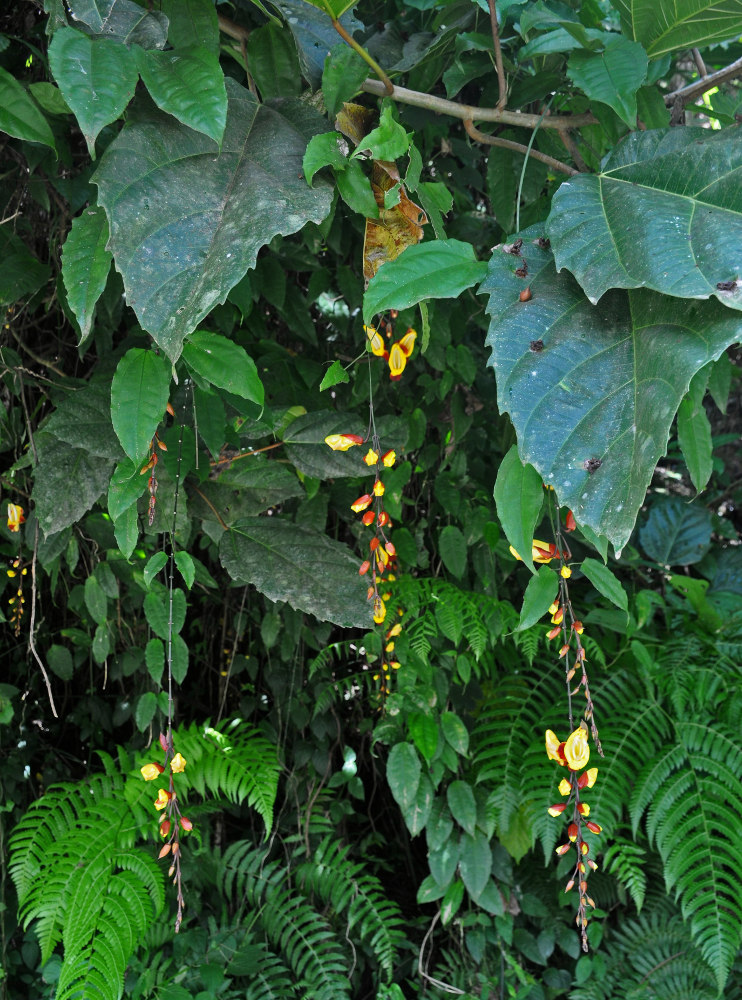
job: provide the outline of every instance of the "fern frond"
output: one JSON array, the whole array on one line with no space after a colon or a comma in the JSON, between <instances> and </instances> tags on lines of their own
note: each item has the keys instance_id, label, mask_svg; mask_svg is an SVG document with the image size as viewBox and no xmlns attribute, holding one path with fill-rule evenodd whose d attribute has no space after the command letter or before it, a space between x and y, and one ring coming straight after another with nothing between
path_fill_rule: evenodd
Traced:
<instances>
[{"instance_id":1,"label":"fern frond","mask_svg":"<svg viewBox=\"0 0 742 1000\"><path fill-rule=\"evenodd\" d=\"M667 890L674 889L704 958L714 971L719 989L723 988L740 944L742 917L742 846L738 837L742 824L742 753L733 734L698 723L678 724L678 743L668 746L645 766L638 779L629 805L635 830L647 808L647 834L656 844L663 861Z\"/></svg>"},{"instance_id":2,"label":"fern frond","mask_svg":"<svg viewBox=\"0 0 742 1000\"><path fill-rule=\"evenodd\" d=\"M644 868L645 850L632 841L622 838L616 838L606 850L603 859L603 867L606 873L612 875L625 887L639 912L640 912L645 898L647 877Z\"/></svg>"},{"instance_id":3,"label":"fern frond","mask_svg":"<svg viewBox=\"0 0 742 1000\"><path fill-rule=\"evenodd\" d=\"M532 666L541 642L542 627L533 627L520 632L514 632L512 638L517 648L527 661Z\"/></svg>"}]
</instances>

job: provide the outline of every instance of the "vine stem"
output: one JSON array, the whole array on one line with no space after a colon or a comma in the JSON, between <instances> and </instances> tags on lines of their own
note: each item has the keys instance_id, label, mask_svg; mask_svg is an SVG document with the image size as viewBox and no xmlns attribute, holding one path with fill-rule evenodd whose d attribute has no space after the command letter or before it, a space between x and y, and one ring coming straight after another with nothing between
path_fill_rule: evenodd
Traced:
<instances>
[{"instance_id":1,"label":"vine stem","mask_svg":"<svg viewBox=\"0 0 742 1000\"><path fill-rule=\"evenodd\" d=\"M507 101L508 92L507 83L505 75L500 42L496 6L495 0L488 0L491 27L495 60L498 82L498 89L499 97L496 106L498 110L503 110Z\"/></svg>"},{"instance_id":2,"label":"vine stem","mask_svg":"<svg viewBox=\"0 0 742 1000\"><path fill-rule=\"evenodd\" d=\"M394 85L391 95L386 91L383 84L370 78L365 80L361 86L362 91L379 96L389 96L395 101L450 116L456 118L500 123L528 128L536 128L539 124L543 127L560 129L581 127L598 124L598 120L590 113L571 115L557 115L544 117L542 122L540 115L522 113L505 109L485 108L462 104L439 97Z\"/></svg>"},{"instance_id":3,"label":"vine stem","mask_svg":"<svg viewBox=\"0 0 742 1000\"><path fill-rule=\"evenodd\" d=\"M370 67L377 75L383 86L386 96L391 96L395 89L390 79L386 73L372 57L359 43L355 41L338 20L333 18L332 23L333 27L340 36Z\"/></svg>"},{"instance_id":4,"label":"vine stem","mask_svg":"<svg viewBox=\"0 0 742 1000\"><path fill-rule=\"evenodd\" d=\"M521 153L527 157L531 157L545 163L553 169L571 176L576 175L579 171L560 161L546 154L511 140L483 133L476 128L471 120L466 119L463 123L465 131L474 140L483 144L505 148Z\"/></svg>"},{"instance_id":5,"label":"vine stem","mask_svg":"<svg viewBox=\"0 0 742 1000\"><path fill-rule=\"evenodd\" d=\"M742 57L728 66L664 96L664 101L667 106L673 106L679 103L683 106L687 105L712 88L736 77L742 75Z\"/></svg>"}]
</instances>

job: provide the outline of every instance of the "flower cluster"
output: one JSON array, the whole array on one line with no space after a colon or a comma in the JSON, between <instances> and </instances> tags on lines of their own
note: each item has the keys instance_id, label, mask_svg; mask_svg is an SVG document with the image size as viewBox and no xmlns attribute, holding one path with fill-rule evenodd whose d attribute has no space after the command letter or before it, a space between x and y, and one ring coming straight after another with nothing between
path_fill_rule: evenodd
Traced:
<instances>
[{"instance_id":1,"label":"flower cluster","mask_svg":"<svg viewBox=\"0 0 742 1000\"><path fill-rule=\"evenodd\" d=\"M17 588L8 601L11 611L10 623L13 627L16 637L20 632L21 621L24 612L25 598L23 594L23 579L27 574L27 568L22 567L20 555L12 560L10 568L6 571L8 578L17 582ZM7 507L7 527L11 532L19 533L21 524L26 521L24 509L17 504L9 503Z\"/></svg>"},{"instance_id":2,"label":"flower cluster","mask_svg":"<svg viewBox=\"0 0 742 1000\"><path fill-rule=\"evenodd\" d=\"M396 550L387 533L393 524L383 504L385 487L382 476L384 470L392 468L397 460L394 449L382 452L378 437L374 434L370 446L363 458L365 465L374 471L374 479L370 491L358 497L350 507L353 512L361 515L360 520L364 527L372 527L374 532L369 544L368 557L361 562L358 573L362 576L371 575L367 595L373 606L373 620L378 625L383 625L387 619L387 603L392 597L386 586L396 578L393 571L396 559ZM392 671L399 669L400 663L394 658L395 640L401 631L401 625L396 623L385 632L384 653L380 674L374 675L374 680L381 680L381 694L386 695L389 690L388 680ZM365 440L358 435L345 433L326 436L325 442L331 449L346 451L353 446L363 444Z\"/></svg>"},{"instance_id":3,"label":"flower cluster","mask_svg":"<svg viewBox=\"0 0 742 1000\"><path fill-rule=\"evenodd\" d=\"M587 906L595 908L595 903L587 893L587 880L588 868L594 870L598 867L593 859L589 858L590 848L583 835L583 824L593 834L600 834L602 829L597 823L587 818L590 814L590 806L580 798L582 792L593 787L597 779L598 768L586 768L590 757L587 726L583 723L561 742L552 730L546 730L545 745L547 756L569 770L569 777L562 779L559 785L560 794L566 797L566 801L557 803L548 808L549 816L556 817L562 815L568 807L572 805L572 815L567 831L568 842L558 847L555 852L560 856L566 855L575 844L577 856L574 870L564 889L569 892L577 883L579 894L579 904L576 920L582 936L583 949L587 951Z\"/></svg>"},{"instance_id":4,"label":"flower cluster","mask_svg":"<svg viewBox=\"0 0 742 1000\"><path fill-rule=\"evenodd\" d=\"M193 822L180 812L177 795L174 784L173 775L184 772L187 762L181 754L173 752L172 738L169 732L167 737L161 733L159 737L159 743L165 755L165 765L155 762L147 763L140 768L143 778L147 781L157 780L167 771L168 788L160 787L154 803L155 809L162 814L159 823L159 833L166 841L157 856L161 859L170 855L172 860L168 873L178 890L178 909L175 927L176 934L179 930L185 904L182 892L180 861L181 856L180 839L181 832L190 832L193 828Z\"/></svg>"},{"instance_id":5,"label":"flower cluster","mask_svg":"<svg viewBox=\"0 0 742 1000\"><path fill-rule=\"evenodd\" d=\"M408 328L405 334L399 339L393 342L387 351L384 337L375 326L364 326L364 331L366 335L371 353L386 360L389 366L391 380L396 382L400 378L413 351L417 334L414 329ZM397 310L391 310L391 319L380 324L389 339L393 336L393 322L397 316Z\"/></svg>"}]
</instances>

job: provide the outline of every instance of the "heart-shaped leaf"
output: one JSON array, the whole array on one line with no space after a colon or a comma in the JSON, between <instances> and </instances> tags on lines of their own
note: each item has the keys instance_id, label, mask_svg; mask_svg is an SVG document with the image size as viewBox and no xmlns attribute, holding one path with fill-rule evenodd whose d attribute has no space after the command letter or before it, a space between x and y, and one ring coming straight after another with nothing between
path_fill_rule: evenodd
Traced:
<instances>
[{"instance_id":1,"label":"heart-shaped leaf","mask_svg":"<svg viewBox=\"0 0 742 1000\"><path fill-rule=\"evenodd\" d=\"M137 63L142 79L154 101L160 109L176 118L183 124L208 136L219 144L222 139L226 123L227 109L227 97L223 75L220 68L217 54L203 47L196 46L185 49L163 52L139 49Z\"/></svg>"},{"instance_id":2,"label":"heart-shaped leaf","mask_svg":"<svg viewBox=\"0 0 742 1000\"><path fill-rule=\"evenodd\" d=\"M600 174L574 177L563 183L554 196L546 230L553 244L557 269L568 268L594 303L610 288L650 288L668 295L699 299L714 296L731 308L742 309L742 229L742 185L738 182L742 164L742 144L735 129L716 131L699 128L676 128L632 133L609 155Z\"/></svg>"},{"instance_id":3,"label":"heart-shaped leaf","mask_svg":"<svg viewBox=\"0 0 742 1000\"><path fill-rule=\"evenodd\" d=\"M499 409L510 414L516 430L521 458L534 466L547 484L555 487L560 503L570 507L578 521L606 537L620 550L629 538L657 461L665 452L672 421L694 373L739 339L742 323L736 313L715 302L684 301L643 290L610 292L593 307L569 273L556 274L551 254L535 227L523 233L522 256L528 260L531 300L519 301L525 281L514 273L523 260L499 249L494 252L482 290L491 294L487 309L492 319L486 343L493 349L489 363L496 373Z\"/></svg>"},{"instance_id":4,"label":"heart-shaped leaf","mask_svg":"<svg viewBox=\"0 0 742 1000\"><path fill-rule=\"evenodd\" d=\"M310 136L326 129L326 123L314 110L296 101L276 101L261 105L252 94L230 79L226 80L229 108L221 153L217 153L212 140L143 103L105 153L95 177L111 227L110 247L123 278L128 300L142 324L174 362L180 355L183 341L216 304L223 302L231 289L255 263L258 250L278 234L294 233L308 221L321 222L330 210L330 188L320 179L309 189L302 175L302 156Z\"/></svg>"},{"instance_id":5,"label":"heart-shaped leaf","mask_svg":"<svg viewBox=\"0 0 742 1000\"><path fill-rule=\"evenodd\" d=\"M238 527L223 533L220 544L220 560L232 578L242 583L251 583L272 601L285 601L295 608L312 614L323 621L330 621L345 627L371 627L372 608L366 597L366 584L358 574L358 560L346 546L329 538L322 533L273 517L246 519Z\"/></svg>"}]
</instances>

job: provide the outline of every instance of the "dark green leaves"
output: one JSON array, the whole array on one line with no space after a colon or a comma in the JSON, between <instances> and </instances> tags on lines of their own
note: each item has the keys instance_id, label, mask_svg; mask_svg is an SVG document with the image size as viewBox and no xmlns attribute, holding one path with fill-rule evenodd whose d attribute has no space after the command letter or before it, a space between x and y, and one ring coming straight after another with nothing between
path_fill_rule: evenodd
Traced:
<instances>
[{"instance_id":1,"label":"dark green leaves","mask_svg":"<svg viewBox=\"0 0 742 1000\"><path fill-rule=\"evenodd\" d=\"M549 251L531 242L539 233L535 228L526 234L523 248L530 270L531 301L519 302L523 281L514 274L519 259L501 251L494 252L482 290L490 293L489 312L492 319L487 341L493 352L490 363L496 371L499 409L510 413L518 435L520 454L556 489L560 503L571 508L579 522L606 536L619 550L628 539L656 463L665 452L672 420L694 374L740 336L736 313L715 302L689 302L639 290L631 292L611 291L593 308L569 274L555 275Z\"/></svg>"},{"instance_id":2,"label":"dark green leaves","mask_svg":"<svg viewBox=\"0 0 742 1000\"><path fill-rule=\"evenodd\" d=\"M639 533L641 546L649 557L659 563L667 565L686 565L698 562L706 553L711 539L711 515L705 507L687 503L678 497L654 497L649 517Z\"/></svg>"},{"instance_id":3,"label":"dark green leaves","mask_svg":"<svg viewBox=\"0 0 742 1000\"><path fill-rule=\"evenodd\" d=\"M293 233L310 220L319 223L329 210L330 193L320 182L311 190L302 177L301 161L308 138L325 126L314 110L288 100L260 106L253 95L228 79L229 113L220 155L206 135L191 130L150 107L141 107L108 149L95 176L111 227L111 246L131 304L143 325L174 362L180 356L183 340L254 264L259 249L279 233Z\"/></svg>"},{"instance_id":4,"label":"dark green leaves","mask_svg":"<svg viewBox=\"0 0 742 1000\"><path fill-rule=\"evenodd\" d=\"M342 626L371 627L372 610L366 598L366 585L359 576L357 560L347 547L318 532L274 518L245 519L239 527L224 533L220 543L220 558L231 577L240 583L252 583L272 601L287 601L292 607L308 612L323 621L330 621Z\"/></svg>"},{"instance_id":5,"label":"dark green leaves","mask_svg":"<svg viewBox=\"0 0 742 1000\"><path fill-rule=\"evenodd\" d=\"M739 247L742 240L742 185L738 182L742 163L742 147L735 130L713 131L698 127L632 133L613 150L599 175L581 175L564 182L554 196L547 229L553 244L557 269L568 268L594 303L610 288L650 288L668 295L699 299L714 296L731 308L742 309L742 283L738 282Z\"/></svg>"},{"instance_id":6,"label":"dark green leaves","mask_svg":"<svg viewBox=\"0 0 742 1000\"><path fill-rule=\"evenodd\" d=\"M95 306L106 285L112 258L106 247L109 234L108 222L102 207L86 208L79 217L74 220L62 252L62 273L69 304L75 314L81 330L81 341L85 341L91 330Z\"/></svg>"},{"instance_id":7,"label":"dark green leaves","mask_svg":"<svg viewBox=\"0 0 742 1000\"><path fill-rule=\"evenodd\" d=\"M395 745L390 752L387 764L387 778L392 794L402 810L406 811L414 804L421 775L421 763L412 744L403 742Z\"/></svg>"},{"instance_id":8,"label":"dark green leaves","mask_svg":"<svg viewBox=\"0 0 742 1000\"><path fill-rule=\"evenodd\" d=\"M615 605L624 611L628 613L628 597L620 582L613 572L604 565L596 560L589 558L585 558L580 567L581 571L599 592Z\"/></svg>"},{"instance_id":9,"label":"dark green leaves","mask_svg":"<svg viewBox=\"0 0 742 1000\"><path fill-rule=\"evenodd\" d=\"M530 579L525 591L518 627L519 631L528 628L541 619L558 595L558 579L555 572L547 566L541 566L536 576Z\"/></svg>"},{"instance_id":10,"label":"dark green leaves","mask_svg":"<svg viewBox=\"0 0 742 1000\"><path fill-rule=\"evenodd\" d=\"M387 261L370 281L364 297L363 312L365 322L369 323L375 314L392 308L403 309L429 298L455 298L465 290L480 281L486 273L487 267L485 263L477 261L471 245L459 240L441 240L410 246L394 260Z\"/></svg>"},{"instance_id":11,"label":"dark green leaves","mask_svg":"<svg viewBox=\"0 0 742 1000\"><path fill-rule=\"evenodd\" d=\"M533 467L520 461L517 446L513 446L501 461L498 471L494 489L494 497L500 522L509 542L532 573L536 573L532 559L532 546L535 528L541 512L543 501L543 487L541 478Z\"/></svg>"},{"instance_id":12,"label":"dark green leaves","mask_svg":"<svg viewBox=\"0 0 742 1000\"><path fill-rule=\"evenodd\" d=\"M227 94L217 54L204 47L198 46L164 52L139 50L137 63L142 79L154 101L160 109L173 116L185 126L203 133L213 139L217 144L221 143L226 123L227 111Z\"/></svg>"},{"instance_id":13,"label":"dark green leaves","mask_svg":"<svg viewBox=\"0 0 742 1000\"><path fill-rule=\"evenodd\" d=\"M678 49L688 49L737 36L742 18L742 2L738 0L614 0L613 6L620 12L623 27L626 34L642 43L651 57L655 58Z\"/></svg>"},{"instance_id":14,"label":"dark green leaves","mask_svg":"<svg viewBox=\"0 0 742 1000\"><path fill-rule=\"evenodd\" d=\"M636 93L646 76L648 62L647 55L642 46L617 35L606 46L604 51L596 52L580 49L573 51L568 62L568 75L592 101L598 101L611 107L630 128L636 128L637 104Z\"/></svg>"},{"instance_id":15,"label":"dark green leaves","mask_svg":"<svg viewBox=\"0 0 742 1000\"><path fill-rule=\"evenodd\" d=\"M256 368L255 364L242 347L222 336L205 331L197 331L190 335L183 347L183 358L192 369L213 385L263 406L264 390Z\"/></svg>"},{"instance_id":16,"label":"dark green leaves","mask_svg":"<svg viewBox=\"0 0 742 1000\"><path fill-rule=\"evenodd\" d=\"M111 393L111 411L114 429L126 454L135 462L144 457L156 430L163 418L168 398L170 382L169 367L163 358L150 351L132 347L119 363L113 379Z\"/></svg>"},{"instance_id":17,"label":"dark green leaves","mask_svg":"<svg viewBox=\"0 0 742 1000\"><path fill-rule=\"evenodd\" d=\"M72 28L62 28L55 33L49 48L50 67L65 100L77 118L87 143L91 158L95 159L95 140L103 127L119 117L133 96L138 77L135 55L127 47L105 38L95 40Z\"/></svg>"},{"instance_id":18,"label":"dark green leaves","mask_svg":"<svg viewBox=\"0 0 742 1000\"><path fill-rule=\"evenodd\" d=\"M46 119L37 105L22 85L9 73L0 67L0 130L11 136L31 142L40 143L56 150L54 137Z\"/></svg>"},{"instance_id":19,"label":"dark green leaves","mask_svg":"<svg viewBox=\"0 0 742 1000\"><path fill-rule=\"evenodd\" d=\"M68 0L67 4L75 22L85 32L95 38L104 38L126 46L136 44L146 49L163 47L166 41L168 24L167 17L158 11L148 11L132 0Z\"/></svg>"}]
</instances>

